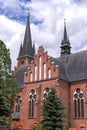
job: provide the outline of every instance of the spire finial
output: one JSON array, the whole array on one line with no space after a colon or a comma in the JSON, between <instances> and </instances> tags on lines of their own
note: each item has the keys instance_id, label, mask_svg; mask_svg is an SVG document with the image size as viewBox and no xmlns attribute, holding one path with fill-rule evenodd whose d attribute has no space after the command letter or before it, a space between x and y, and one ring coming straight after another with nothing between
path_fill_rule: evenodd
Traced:
<instances>
[{"instance_id":1,"label":"spire finial","mask_svg":"<svg viewBox=\"0 0 87 130\"><path fill-rule=\"evenodd\" d=\"M21 43L22 45L22 41L21 39Z\"/></svg>"},{"instance_id":2,"label":"spire finial","mask_svg":"<svg viewBox=\"0 0 87 130\"><path fill-rule=\"evenodd\" d=\"M28 17L30 14L30 9L28 7Z\"/></svg>"},{"instance_id":3,"label":"spire finial","mask_svg":"<svg viewBox=\"0 0 87 130\"><path fill-rule=\"evenodd\" d=\"M67 41L68 40L67 37L66 25L66 19L64 17L64 39L62 40Z\"/></svg>"},{"instance_id":4,"label":"spire finial","mask_svg":"<svg viewBox=\"0 0 87 130\"><path fill-rule=\"evenodd\" d=\"M63 39L61 43L61 55L66 54L70 54L71 52L70 51L70 47L71 49L70 44L67 36L66 23L66 19L64 17L64 30Z\"/></svg>"},{"instance_id":5,"label":"spire finial","mask_svg":"<svg viewBox=\"0 0 87 130\"><path fill-rule=\"evenodd\" d=\"M66 19L64 17L64 26L66 26Z\"/></svg>"}]
</instances>

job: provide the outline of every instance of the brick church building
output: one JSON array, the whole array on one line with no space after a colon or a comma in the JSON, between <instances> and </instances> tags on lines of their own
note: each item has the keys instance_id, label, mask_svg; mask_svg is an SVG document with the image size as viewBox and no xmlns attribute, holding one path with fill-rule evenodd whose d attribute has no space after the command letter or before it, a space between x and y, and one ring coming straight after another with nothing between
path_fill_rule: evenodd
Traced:
<instances>
[{"instance_id":1,"label":"brick church building","mask_svg":"<svg viewBox=\"0 0 87 130\"><path fill-rule=\"evenodd\" d=\"M66 24L64 21L64 29L63 40L61 41L60 48L61 48L60 57L55 58L49 55L48 55L47 51L44 50L43 46L39 47L37 52L35 55L35 45L32 45L32 43L30 27L29 14L28 16L26 26L25 34L23 44L21 44L19 54L17 59L18 61L13 73L15 74L17 81L20 86L20 91L17 95L17 99L15 102L14 111L12 114L12 127L19 125L22 125L24 129L25 128L31 128L33 127L35 123L39 123L41 119L40 112L41 104L42 102L49 92L50 88L54 87L57 91L58 96L60 97L63 103L66 108L66 112L67 116L66 122L67 126L69 123L71 128L78 128L82 126L87 127L87 75L87 50L71 54L71 48L70 43L67 36Z\"/></svg>"}]
</instances>

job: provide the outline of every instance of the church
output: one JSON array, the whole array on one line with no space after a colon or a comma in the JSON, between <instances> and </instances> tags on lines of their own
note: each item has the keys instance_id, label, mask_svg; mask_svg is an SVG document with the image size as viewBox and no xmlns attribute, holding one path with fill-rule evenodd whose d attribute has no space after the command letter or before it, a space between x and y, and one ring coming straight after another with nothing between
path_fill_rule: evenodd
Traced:
<instances>
[{"instance_id":1,"label":"church","mask_svg":"<svg viewBox=\"0 0 87 130\"><path fill-rule=\"evenodd\" d=\"M21 44L17 60L17 65L14 69L13 73L16 77L16 79L20 87L20 90L17 95L17 99L15 102L14 108L14 112L12 114L12 127L14 127L20 125L25 129L29 128L33 128L34 124L38 123L40 122L42 117L40 116L41 106L42 102L47 95L48 95L50 88L55 88L57 92L57 94L61 99L66 109L66 115L67 113L66 121L66 125L72 128L74 128L87 127L87 50L71 54L71 47L70 42L68 39L66 26L66 22L64 22L64 27L63 38L60 44L60 48L61 48L60 52L60 56L55 58L55 57L50 56L47 51L45 51L43 46L39 46L37 53L35 53L35 46L32 42L30 26L29 14L28 14L25 32L23 44Z\"/></svg>"}]
</instances>

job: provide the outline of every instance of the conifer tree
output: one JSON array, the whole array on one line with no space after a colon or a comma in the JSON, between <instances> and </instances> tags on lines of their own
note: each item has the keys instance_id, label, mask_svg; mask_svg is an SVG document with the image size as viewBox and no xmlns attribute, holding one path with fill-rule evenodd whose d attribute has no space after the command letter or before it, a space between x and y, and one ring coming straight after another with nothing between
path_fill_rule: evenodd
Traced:
<instances>
[{"instance_id":1,"label":"conifer tree","mask_svg":"<svg viewBox=\"0 0 87 130\"><path fill-rule=\"evenodd\" d=\"M10 120L13 107L14 103L15 96L18 89L18 86L14 77L11 76L11 62L9 50L6 47L6 46L3 41L0 40L0 128L7 130L9 129L10 125Z\"/></svg>"},{"instance_id":2,"label":"conifer tree","mask_svg":"<svg viewBox=\"0 0 87 130\"><path fill-rule=\"evenodd\" d=\"M65 109L60 99L56 94L56 90L53 88L51 88L51 90L48 95L46 99L44 99L42 107L42 116L43 118L41 122L42 126L44 130L53 130L62 129L63 128L64 116L64 109Z\"/></svg>"}]
</instances>

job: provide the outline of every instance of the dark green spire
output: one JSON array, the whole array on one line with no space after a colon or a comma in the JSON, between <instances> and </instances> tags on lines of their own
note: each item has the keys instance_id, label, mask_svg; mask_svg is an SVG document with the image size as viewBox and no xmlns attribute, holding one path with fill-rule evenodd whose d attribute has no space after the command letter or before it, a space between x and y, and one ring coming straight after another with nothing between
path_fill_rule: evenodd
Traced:
<instances>
[{"instance_id":1,"label":"dark green spire","mask_svg":"<svg viewBox=\"0 0 87 130\"><path fill-rule=\"evenodd\" d=\"M26 26L25 34L23 43L23 47L21 44L21 48L19 54L18 59L24 57L28 57L33 58L34 57L35 49L34 47L33 49L31 35L30 26L29 13L28 11L28 14Z\"/></svg>"},{"instance_id":2,"label":"dark green spire","mask_svg":"<svg viewBox=\"0 0 87 130\"><path fill-rule=\"evenodd\" d=\"M61 43L61 55L70 54L71 54L70 50L71 46L70 48L70 43L67 36L66 23L65 18L64 20L64 30L63 39Z\"/></svg>"}]
</instances>

